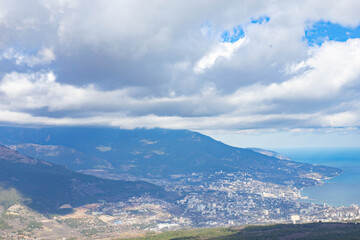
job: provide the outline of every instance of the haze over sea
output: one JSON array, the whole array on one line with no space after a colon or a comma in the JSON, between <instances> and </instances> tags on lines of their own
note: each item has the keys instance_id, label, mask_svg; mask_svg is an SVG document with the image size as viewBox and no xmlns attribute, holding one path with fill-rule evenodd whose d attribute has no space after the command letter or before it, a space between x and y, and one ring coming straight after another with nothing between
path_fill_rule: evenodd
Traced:
<instances>
[{"instance_id":1,"label":"haze over sea","mask_svg":"<svg viewBox=\"0 0 360 240\"><path fill-rule=\"evenodd\" d=\"M305 148L307 149L298 148L296 149L276 149L276 151L290 157L292 160L309 163L336 167L344 170L344 173L337 177L324 181L325 185L315 187L307 188L302 191L302 196L308 196L310 201L317 202L317 203L321 202L329 204L333 206L348 206L352 204L356 204L360 205L360 148Z\"/></svg>"}]
</instances>

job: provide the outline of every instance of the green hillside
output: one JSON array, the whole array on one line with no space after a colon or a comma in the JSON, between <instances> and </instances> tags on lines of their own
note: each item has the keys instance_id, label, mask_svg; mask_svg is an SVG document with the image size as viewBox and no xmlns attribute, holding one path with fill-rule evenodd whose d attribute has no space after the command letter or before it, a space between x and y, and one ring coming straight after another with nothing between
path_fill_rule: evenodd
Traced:
<instances>
[{"instance_id":1,"label":"green hillside","mask_svg":"<svg viewBox=\"0 0 360 240\"><path fill-rule=\"evenodd\" d=\"M130 240L204 240L208 239L215 240L259 240L263 239L272 240L276 240L280 239L285 240L289 240L293 239L300 240L353 240L360 239L360 224L352 223L311 223L309 224L281 224L260 226L247 226L235 228L214 228L198 229L179 231L172 231L159 234L149 234L145 237L141 238L135 238Z\"/></svg>"},{"instance_id":2,"label":"green hillside","mask_svg":"<svg viewBox=\"0 0 360 240\"><path fill-rule=\"evenodd\" d=\"M165 191L160 187L146 182L138 181L137 182L108 180L73 172L61 166L44 161L33 159L22 155L6 147L0 146L0 187L4 190L6 194L1 194L3 201L3 205L11 205L14 201L17 202L21 199L25 200L25 204L40 212L47 213L56 212L63 204L69 204L74 207L84 204L91 203L101 200L115 201L124 200L134 196L140 196L144 194L164 199L171 198L175 196Z\"/></svg>"}]
</instances>

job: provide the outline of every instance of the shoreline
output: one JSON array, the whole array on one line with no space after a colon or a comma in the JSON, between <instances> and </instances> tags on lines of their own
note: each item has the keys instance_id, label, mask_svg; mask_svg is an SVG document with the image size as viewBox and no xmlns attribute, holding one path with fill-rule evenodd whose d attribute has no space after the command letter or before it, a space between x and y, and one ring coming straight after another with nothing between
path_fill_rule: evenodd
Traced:
<instances>
[{"instance_id":1,"label":"shoreline","mask_svg":"<svg viewBox=\"0 0 360 240\"><path fill-rule=\"evenodd\" d=\"M332 207L349 207L354 204L356 205L360 205L360 200L358 192L359 192L354 184L356 184L354 181L358 179L358 175L352 175L351 173L347 173L350 174L343 179L321 182L323 184L315 186L301 188L300 191L301 198L299 198L299 201L304 202L313 203L317 204L322 203L326 204ZM355 178L348 182L348 177ZM336 176L337 177L342 176L343 174ZM319 189L314 189L315 187L319 187Z\"/></svg>"},{"instance_id":2,"label":"shoreline","mask_svg":"<svg viewBox=\"0 0 360 240\"><path fill-rule=\"evenodd\" d=\"M310 196L304 196L303 193L304 190L309 189L316 187L321 187L329 183L335 184L338 182L324 182L325 180L329 180L342 175L345 171L341 169L343 171L335 176L331 177L327 177L315 179L316 180L317 180L319 184L313 186L307 187L303 187L299 189L299 193L300 197L299 196L299 201L312 202L317 204L321 203L329 205L333 207L339 207L332 204L328 204L329 200L324 200L313 198L308 197ZM351 203L354 204L356 203Z\"/></svg>"}]
</instances>

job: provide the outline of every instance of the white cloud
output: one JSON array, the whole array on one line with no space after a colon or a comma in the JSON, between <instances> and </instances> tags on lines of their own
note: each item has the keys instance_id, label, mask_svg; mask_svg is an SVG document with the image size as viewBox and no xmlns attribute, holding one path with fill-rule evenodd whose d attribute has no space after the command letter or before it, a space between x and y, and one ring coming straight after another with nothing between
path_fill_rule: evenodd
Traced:
<instances>
[{"instance_id":1,"label":"white cloud","mask_svg":"<svg viewBox=\"0 0 360 240\"><path fill-rule=\"evenodd\" d=\"M347 112L342 112L334 114L322 116L321 117L318 121L320 126L331 127L341 127L354 126L358 126L360 122L360 113L358 112L353 112L345 111Z\"/></svg>"},{"instance_id":2,"label":"white cloud","mask_svg":"<svg viewBox=\"0 0 360 240\"><path fill-rule=\"evenodd\" d=\"M178 96L172 95L158 98L154 97L136 97L137 89L125 89L106 91L99 90L92 85L87 85L79 87L67 84L63 84L56 81L56 77L53 72L40 72L28 74L14 72L5 75L0 83L0 100L2 100L2 107L6 109L28 110L33 109L40 109L45 107L50 111L73 111L77 112L81 111L112 112L120 112L134 114L148 114L152 111L158 111L161 115L161 109L167 109L177 115L195 115L212 114L222 108L220 97L210 88L205 88L200 95L184 96ZM192 104L193 108L187 109L188 104ZM205 99L206 105L202 104ZM211 98L216 98L214 102Z\"/></svg>"},{"instance_id":3,"label":"white cloud","mask_svg":"<svg viewBox=\"0 0 360 240\"><path fill-rule=\"evenodd\" d=\"M360 40L355 39L344 42L325 42L321 47L309 47L303 39L306 25L319 20L330 21L347 26L356 26L360 24L360 16L357 10L360 6L358 1L285 1L201 1L142 1L134 0L116 1L106 0L97 2L84 0L32 1L9 0L0 2L0 121L23 124L84 125L108 125L126 128L143 127L157 127L203 129L270 129L287 128L291 129L359 126L360 98L359 78L360 74ZM220 36L224 31L242 25L245 37L233 43L220 43ZM265 15L271 18L266 24L250 24L250 19Z\"/></svg>"},{"instance_id":4,"label":"white cloud","mask_svg":"<svg viewBox=\"0 0 360 240\"><path fill-rule=\"evenodd\" d=\"M245 88L241 88L231 96L232 101L251 103L252 102L262 102L276 99L285 100L297 99L300 100L305 99L322 100L343 94L342 89L349 87L360 81L360 39L351 39L345 42L329 42L325 43L319 48L316 47L311 53L308 59L296 65L292 65L290 72L294 73L298 72L298 74L283 82L279 83L273 83L267 86L259 85L253 85ZM306 68L307 70L302 72L298 70Z\"/></svg>"},{"instance_id":5,"label":"white cloud","mask_svg":"<svg viewBox=\"0 0 360 240\"><path fill-rule=\"evenodd\" d=\"M201 73L210 68L219 60L222 58L229 59L231 59L232 55L242 46L249 40L245 37L244 37L234 42L223 42L218 45L218 46L212 49L196 63L193 69L195 73Z\"/></svg>"},{"instance_id":6,"label":"white cloud","mask_svg":"<svg viewBox=\"0 0 360 240\"><path fill-rule=\"evenodd\" d=\"M102 152L112 151L111 150L113 149L109 146L100 146L96 147L96 149Z\"/></svg>"},{"instance_id":7,"label":"white cloud","mask_svg":"<svg viewBox=\"0 0 360 240\"><path fill-rule=\"evenodd\" d=\"M54 53L52 48L43 48L35 55L28 55L18 52L17 52L12 48L11 48L6 51L0 55L0 60L5 59L13 61L18 65L27 65L31 67L38 65L44 65L49 64L54 61L55 61L56 57Z\"/></svg>"}]
</instances>

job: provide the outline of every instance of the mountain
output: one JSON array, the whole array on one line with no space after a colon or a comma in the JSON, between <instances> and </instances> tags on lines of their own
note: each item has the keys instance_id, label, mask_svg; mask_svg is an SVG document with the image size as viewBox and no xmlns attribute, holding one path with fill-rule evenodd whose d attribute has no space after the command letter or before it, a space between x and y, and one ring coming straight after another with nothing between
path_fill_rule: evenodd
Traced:
<instances>
[{"instance_id":1,"label":"mountain","mask_svg":"<svg viewBox=\"0 0 360 240\"><path fill-rule=\"evenodd\" d=\"M41 159L53 163L66 166L68 168L74 171L82 170L88 168L90 165L92 168L109 170L114 168L113 167L110 162L100 158L80 152L74 149L68 147L52 145L43 145L28 143L26 144L12 145L8 147L19 152L24 155L34 157L32 158Z\"/></svg>"},{"instance_id":2,"label":"mountain","mask_svg":"<svg viewBox=\"0 0 360 240\"><path fill-rule=\"evenodd\" d=\"M70 171L62 166L24 156L13 150L0 145L0 188L5 189L15 189L22 197L27 205L36 210L43 213L51 213L59 211L62 205L70 204L73 208L88 203L93 203L100 200L116 201L125 200L130 197L139 196L146 194L147 195L164 199L168 199L175 196L155 185L141 181L132 182L126 181L119 181L103 179Z\"/></svg>"},{"instance_id":3,"label":"mountain","mask_svg":"<svg viewBox=\"0 0 360 240\"><path fill-rule=\"evenodd\" d=\"M272 151L258 148L248 148L251 150L265 155L277 158L281 160L291 160L290 158L284 155L277 152Z\"/></svg>"},{"instance_id":4,"label":"mountain","mask_svg":"<svg viewBox=\"0 0 360 240\"><path fill-rule=\"evenodd\" d=\"M258 180L280 184L289 184L299 187L311 186L317 184L318 179L336 176L341 173L339 169L296 162L265 155L249 149L238 148L229 146L199 133L186 130L146 129L125 130L109 128L73 127L41 128L0 127L0 144L11 145L19 151L29 154L34 157L44 158L64 165L73 170L80 170L73 163L69 164L69 160L56 158L47 158L39 151L30 150L21 146L50 147L56 146L63 149L73 149L77 155L81 153L88 157L89 161L82 161L81 169L98 169L98 162L90 159L96 159L108 162L112 172L129 174L142 177L167 178L175 174L184 174L219 171L232 172L240 171L248 174ZM70 159L68 151L66 159ZM23 145L25 144L37 144L35 145Z\"/></svg>"}]
</instances>

